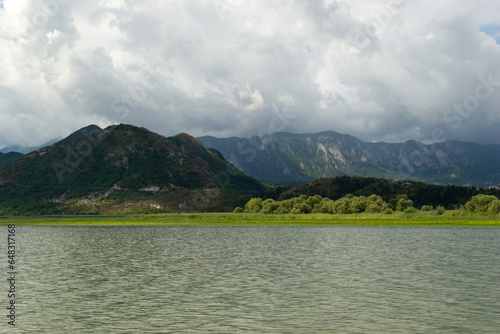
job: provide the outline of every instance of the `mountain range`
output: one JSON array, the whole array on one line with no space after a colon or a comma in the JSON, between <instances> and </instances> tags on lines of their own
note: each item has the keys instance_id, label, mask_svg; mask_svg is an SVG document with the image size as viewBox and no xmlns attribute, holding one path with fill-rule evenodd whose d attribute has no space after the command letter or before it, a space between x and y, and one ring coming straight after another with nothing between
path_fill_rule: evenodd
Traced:
<instances>
[{"instance_id":1,"label":"mountain range","mask_svg":"<svg viewBox=\"0 0 500 334\"><path fill-rule=\"evenodd\" d=\"M403 143L365 142L355 137L329 131L320 133L308 134L276 133L265 137L255 136L249 139L233 137L227 138L219 138L207 136L197 138L205 147L215 148L222 153L226 160L248 175L260 180L280 182L287 181L307 181L319 178L347 175L393 179L406 179L438 184L472 185L481 187L500 186L500 145L481 145L467 142L451 141L427 145L414 141L407 141Z\"/></svg>"},{"instance_id":2,"label":"mountain range","mask_svg":"<svg viewBox=\"0 0 500 334\"><path fill-rule=\"evenodd\" d=\"M0 154L0 215L21 214L185 212L227 211L243 205L251 197L273 198L315 194L334 199L349 193L360 195L378 194L388 199L404 194L412 197L417 205L431 204L452 207L466 202L472 195L486 191L498 196L498 187L487 190L465 187L429 185L408 179L455 184L459 183L490 186L499 184L499 146L468 143L454 141L432 145L425 145L411 141L400 144L366 143L354 137L331 132L312 134L278 133L268 137L238 138L193 137L184 133L171 137L166 137L136 126L120 124L102 129L94 125L83 128L55 143L26 154L12 152ZM292 189L281 186L264 184L256 179L273 181L277 183L313 181ZM398 182L393 179L406 179Z\"/></svg>"},{"instance_id":3,"label":"mountain range","mask_svg":"<svg viewBox=\"0 0 500 334\"><path fill-rule=\"evenodd\" d=\"M39 149L53 144L59 141L61 139L59 138L60 139L55 139L45 143L39 146L33 147L25 147L16 145L12 146L7 146L0 149L0 153L8 153L13 152L25 154L35 151Z\"/></svg>"}]
</instances>

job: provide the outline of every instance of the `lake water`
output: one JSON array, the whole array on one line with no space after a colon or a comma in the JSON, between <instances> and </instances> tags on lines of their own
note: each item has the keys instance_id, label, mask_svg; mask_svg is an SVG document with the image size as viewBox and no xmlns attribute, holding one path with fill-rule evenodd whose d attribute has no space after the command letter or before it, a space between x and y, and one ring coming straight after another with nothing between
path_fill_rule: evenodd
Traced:
<instances>
[{"instance_id":1,"label":"lake water","mask_svg":"<svg viewBox=\"0 0 500 334\"><path fill-rule=\"evenodd\" d=\"M500 333L500 229L355 227L116 227L81 226L43 227L17 226L17 329L11 330L4 315L0 333L296 333ZM2 302L6 306L7 282L2 279L4 288L0 287ZM0 246L5 249L5 237Z\"/></svg>"}]
</instances>

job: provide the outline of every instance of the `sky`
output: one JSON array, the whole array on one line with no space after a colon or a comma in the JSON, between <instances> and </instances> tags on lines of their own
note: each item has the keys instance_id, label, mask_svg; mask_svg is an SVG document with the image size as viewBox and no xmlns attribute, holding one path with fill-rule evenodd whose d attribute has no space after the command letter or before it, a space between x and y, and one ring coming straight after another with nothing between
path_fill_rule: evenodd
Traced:
<instances>
[{"instance_id":1,"label":"sky","mask_svg":"<svg viewBox=\"0 0 500 334\"><path fill-rule=\"evenodd\" d=\"M0 147L10 145L35 146L70 133L90 124L96 124L102 127L122 123L137 125L167 136L183 132L196 136L238 137L263 136L278 132L311 133L330 130L352 135L366 141L400 142L414 140L427 143L451 140L473 141L483 144L500 144L500 2L496 0L349 0L341 1L315 0L174 0L0 0Z\"/></svg>"}]
</instances>

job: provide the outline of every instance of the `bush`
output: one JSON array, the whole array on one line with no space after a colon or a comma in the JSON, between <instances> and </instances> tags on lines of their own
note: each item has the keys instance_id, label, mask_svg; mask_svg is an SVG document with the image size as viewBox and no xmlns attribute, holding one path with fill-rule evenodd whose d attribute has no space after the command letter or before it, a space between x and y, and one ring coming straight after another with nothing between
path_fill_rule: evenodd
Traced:
<instances>
[{"instance_id":1,"label":"bush","mask_svg":"<svg viewBox=\"0 0 500 334\"><path fill-rule=\"evenodd\" d=\"M500 212L500 200L495 200L491 202L488 208L488 212L492 214L499 214Z\"/></svg>"},{"instance_id":2,"label":"bush","mask_svg":"<svg viewBox=\"0 0 500 334\"><path fill-rule=\"evenodd\" d=\"M475 195L477 196L473 196L466 204L465 207L467 211L477 213L482 213L489 212L489 207L495 200L499 200L494 196L490 195Z\"/></svg>"},{"instance_id":3,"label":"bush","mask_svg":"<svg viewBox=\"0 0 500 334\"><path fill-rule=\"evenodd\" d=\"M287 214L291 212L285 208L286 207L281 206L272 213L277 214Z\"/></svg>"},{"instance_id":4,"label":"bush","mask_svg":"<svg viewBox=\"0 0 500 334\"><path fill-rule=\"evenodd\" d=\"M275 201L272 199L268 199L262 202L262 207L261 212L267 214L273 214L276 209L280 208L280 203Z\"/></svg>"},{"instance_id":5,"label":"bush","mask_svg":"<svg viewBox=\"0 0 500 334\"><path fill-rule=\"evenodd\" d=\"M257 213L261 211L262 207L262 202L263 202L261 198L253 198L249 200L245 206L245 208L244 212L249 213Z\"/></svg>"},{"instance_id":6,"label":"bush","mask_svg":"<svg viewBox=\"0 0 500 334\"><path fill-rule=\"evenodd\" d=\"M425 205L421 207L421 211L427 211L425 212L433 210L433 207L430 205Z\"/></svg>"},{"instance_id":7,"label":"bush","mask_svg":"<svg viewBox=\"0 0 500 334\"><path fill-rule=\"evenodd\" d=\"M411 207L407 207L404 211L405 214L412 214L417 212L417 210L415 208Z\"/></svg>"},{"instance_id":8,"label":"bush","mask_svg":"<svg viewBox=\"0 0 500 334\"><path fill-rule=\"evenodd\" d=\"M368 201L367 201L366 197L362 196L358 197L353 197L350 202L349 209L350 213L358 213L365 212L366 209L368 205Z\"/></svg>"},{"instance_id":9,"label":"bush","mask_svg":"<svg viewBox=\"0 0 500 334\"><path fill-rule=\"evenodd\" d=\"M413 201L409 199L402 198L400 199L399 199L396 206L396 210L399 211L403 211L403 213L406 209L413 208Z\"/></svg>"},{"instance_id":10,"label":"bush","mask_svg":"<svg viewBox=\"0 0 500 334\"><path fill-rule=\"evenodd\" d=\"M303 204L300 204L300 210L302 213L306 213L307 214L312 212L312 208L309 204L305 203L301 203Z\"/></svg>"},{"instance_id":11,"label":"bush","mask_svg":"<svg viewBox=\"0 0 500 334\"><path fill-rule=\"evenodd\" d=\"M234 213L243 213L243 209L240 207L236 207L233 212Z\"/></svg>"},{"instance_id":12,"label":"bush","mask_svg":"<svg viewBox=\"0 0 500 334\"><path fill-rule=\"evenodd\" d=\"M439 215L445 214L443 213L447 210L442 206L438 206L436 209L436 213Z\"/></svg>"}]
</instances>

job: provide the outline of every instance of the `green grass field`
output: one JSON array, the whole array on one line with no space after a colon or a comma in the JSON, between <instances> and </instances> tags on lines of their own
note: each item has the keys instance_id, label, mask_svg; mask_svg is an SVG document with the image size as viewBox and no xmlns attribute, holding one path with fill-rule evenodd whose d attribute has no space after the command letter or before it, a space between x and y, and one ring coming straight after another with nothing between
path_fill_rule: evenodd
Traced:
<instances>
[{"instance_id":1,"label":"green grass field","mask_svg":"<svg viewBox=\"0 0 500 334\"><path fill-rule=\"evenodd\" d=\"M400 213L389 215L367 214L334 215L322 214L294 215L290 214L282 215L250 214L220 213L196 213L141 215L111 216L45 216L23 217L0 217L0 225L14 224L19 225L145 225L168 226L396 226L401 227L405 226L416 227L479 227L500 228L500 216L453 216L453 211L441 216L436 215L431 212L418 212L411 215L407 215Z\"/></svg>"}]
</instances>

